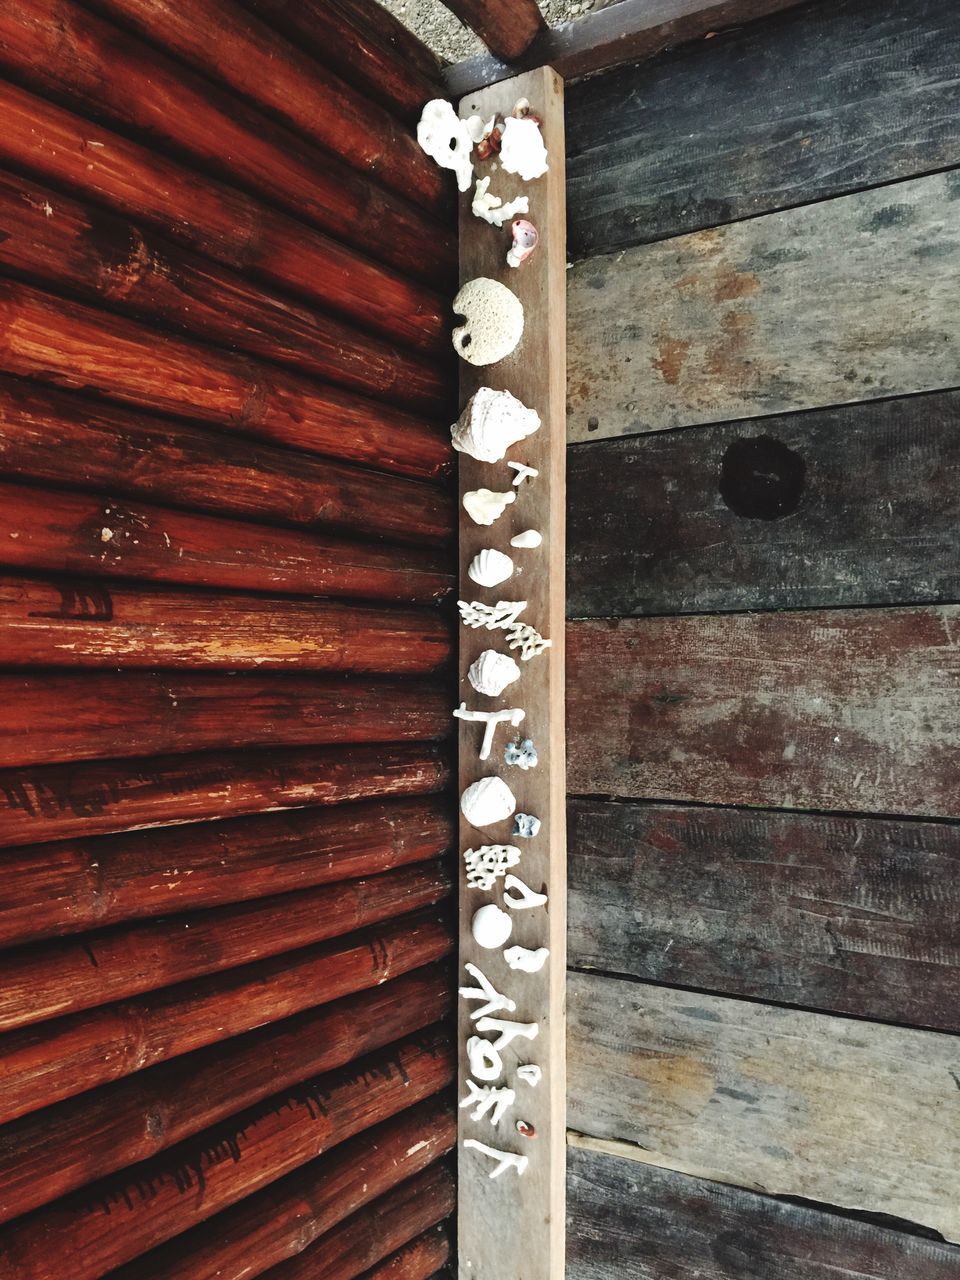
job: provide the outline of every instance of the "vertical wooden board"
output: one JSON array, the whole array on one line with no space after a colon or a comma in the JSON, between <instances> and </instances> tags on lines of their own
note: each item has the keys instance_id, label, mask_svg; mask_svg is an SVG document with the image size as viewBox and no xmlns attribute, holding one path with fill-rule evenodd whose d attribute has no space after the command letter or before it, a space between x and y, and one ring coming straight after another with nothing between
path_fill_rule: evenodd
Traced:
<instances>
[{"instance_id":1,"label":"vertical wooden board","mask_svg":"<svg viewBox=\"0 0 960 1280\"><path fill-rule=\"evenodd\" d=\"M801 1197L844 1208L883 1213L928 1227L954 1242L960 1237L960 1039L954 1036L823 1015L596 976L569 975L569 1100L571 1129L591 1137L630 1143L636 1160L759 1191Z\"/></svg>"},{"instance_id":2,"label":"vertical wooden board","mask_svg":"<svg viewBox=\"0 0 960 1280\"><path fill-rule=\"evenodd\" d=\"M592 1146L568 1151L568 1280L748 1280L810 1280L955 1280L960 1271L960 1249L811 1207L785 1203L744 1190L685 1176L607 1153Z\"/></svg>"},{"instance_id":3,"label":"vertical wooden board","mask_svg":"<svg viewBox=\"0 0 960 1280\"><path fill-rule=\"evenodd\" d=\"M942 0L835 0L830 4L810 3L762 24L746 24L715 41L698 40L656 59L578 83L567 94L569 240L571 256L586 257L771 212L960 163L960 137L954 123L960 107L960 86L954 73L960 54L960 10Z\"/></svg>"},{"instance_id":4,"label":"vertical wooden board","mask_svg":"<svg viewBox=\"0 0 960 1280\"><path fill-rule=\"evenodd\" d=\"M956 386L960 347L952 280L960 251L960 174L954 170L583 261L569 272L568 331L569 361L568 436L573 441L673 428Z\"/></svg>"},{"instance_id":5,"label":"vertical wooden board","mask_svg":"<svg viewBox=\"0 0 960 1280\"><path fill-rule=\"evenodd\" d=\"M574 623L568 626L569 786L574 793L639 798L950 817L960 816L960 605L943 607L611 620Z\"/></svg>"},{"instance_id":6,"label":"vertical wooden board","mask_svg":"<svg viewBox=\"0 0 960 1280\"><path fill-rule=\"evenodd\" d=\"M563 112L562 83L550 69L541 69L462 99L460 115L510 114L519 99L526 98L542 124L550 165L547 175L528 183L482 163L476 176L492 175L492 190L507 200L522 193L530 197L529 217L541 232L538 250L519 270L505 265L511 235L474 217L466 197L461 210L461 278L494 277L515 291L525 309L525 333L515 352L497 364L479 369L461 362L462 402L483 385L509 391L541 415L542 428L509 450L510 458L538 469L539 475L516 488L517 499L491 527L477 526L461 508L461 597L468 602L528 601L520 618L553 643L545 652L519 663L523 675L497 699L476 693L466 678L469 665L488 647L507 653L505 631L460 627L460 696L470 710L522 708L526 715L518 730L499 727L488 762L477 759L484 725L464 721L460 734L460 791L486 775L503 777L515 795L519 811L540 817L543 829L532 839L514 838L510 820L479 830L461 817L461 851L495 843L522 846L521 862L513 869L533 891L548 893L547 906L510 913L514 929L507 945L550 949L549 959L537 974L512 971L497 951L481 949L472 937L471 920L480 906L503 902L503 879L489 893L468 887L461 858L461 983L478 985L462 966L472 962L517 1007L498 1016L540 1026L535 1040L516 1039L502 1051L506 1074L493 1084L515 1089L516 1102L496 1127L460 1109L459 1269L465 1280L559 1280L563 1273L565 1089L564 1064L565 893L564 658L564 542L565 252ZM465 573L474 556L483 548L497 548L512 555L516 571L508 581L495 588L478 587ZM502 492L512 488L508 462L484 463L460 454L460 494L483 487ZM492 1181L493 1159L462 1144L468 1138L530 1159L524 1175L510 1167ZM537 767L526 771L504 764L504 745L515 738L532 737L540 757ZM470 1015L480 1005L460 1000L461 1098L466 1097L470 1072L464 1044L478 1030ZM544 536L539 549L512 549L510 537L533 527ZM541 1065L544 1079L534 1088L513 1074L520 1063ZM517 1119L535 1127L536 1139L520 1135Z\"/></svg>"},{"instance_id":7,"label":"vertical wooden board","mask_svg":"<svg viewBox=\"0 0 960 1280\"><path fill-rule=\"evenodd\" d=\"M960 987L960 825L712 808L575 800L570 805L569 949L570 965L652 981L957 1032L960 1028L957 992Z\"/></svg>"}]
</instances>

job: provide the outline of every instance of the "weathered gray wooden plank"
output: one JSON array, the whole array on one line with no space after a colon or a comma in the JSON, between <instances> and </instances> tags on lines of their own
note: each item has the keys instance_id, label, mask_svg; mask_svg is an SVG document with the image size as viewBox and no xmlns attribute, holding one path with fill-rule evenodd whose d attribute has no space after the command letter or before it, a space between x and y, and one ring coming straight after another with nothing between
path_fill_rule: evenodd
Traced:
<instances>
[{"instance_id":1,"label":"weathered gray wooden plank","mask_svg":"<svg viewBox=\"0 0 960 1280\"><path fill-rule=\"evenodd\" d=\"M860 401L957 385L960 366L960 338L953 278L960 255L960 172L951 171L587 260L568 272L568 439L576 441Z\"/></svg>"},{"instance_id":2,"label":"weathered gray wooden plank","mask_svg":"<svg viewBox=\"0 0 960 1280\"><path fill-rule=\"evenodd\" d=\"M647 618L571 623L567 627L568 790L581 794L714 803L960 817L960 606Z\"/></svg>"},{"instance_id":3,"label":"weathered gray wooden plank","mask_svg":"<svg viewBox=\"0 0 960 1280\"><path fill-rule=\"evenodd\" d=\"M600 970L646 980L957 1032L960 1026L960 825L572 799L569 808L569 960L572 968Z\"/></svg>"},{"instance_id":4,"label":"weathered gray wooden plank","mask_svg":"<svg viewBox=\"0 0 960 1280\"><path fill-rule=\"evenodd\" d=\"M960 59L960 8L940 0L904 0L880 4L873 0L833 0L829 5L815 4L667 53L654 61L588 80L567 91L569 249L573 257L587 257L960 164L960 83L955 72Z\"/></svg>"},{"instance_id":5,"label":"weathered gray wooden plank","mask_svg":"<svg viewBox=\"0 0 960 1280\"><path fill-rule=\"evenodd\" d=\"M956 1280L960 1267L960 1250L898 1231L806 1207L788 1204L740 1189L685 1176L594 1150L571 1147L568 1152L568 1280L739 1280L844 1280Z\"/></svg>"},{"instance_id":6,"label":"weathered gray wooden plank","mask_svg":"<svg viewBox=\"0 0 960 1280\"><path fill-rule=\"evenodd\" d=\"M945 392L674 432L597 442L569 450L568 616L573 617L953 601L960 599L960 393Z\"/></svg>"},{"instance_id":7,"label":"weathered gray wooden plank","mask_svg":"<svg viewBox=\"0 0 960 1280\"><path fill-rule=\"evenodd\" d=\"M756 1190L803 1197L846 1208L880 1212L925 1225L956 1241L960 1231L960 1039L937 1032L913 1030L668 989L572 972L569 978L568 1097L571 1128L588 1136L633 1142L637 1160Z\"/></svg>"}]
</instances>

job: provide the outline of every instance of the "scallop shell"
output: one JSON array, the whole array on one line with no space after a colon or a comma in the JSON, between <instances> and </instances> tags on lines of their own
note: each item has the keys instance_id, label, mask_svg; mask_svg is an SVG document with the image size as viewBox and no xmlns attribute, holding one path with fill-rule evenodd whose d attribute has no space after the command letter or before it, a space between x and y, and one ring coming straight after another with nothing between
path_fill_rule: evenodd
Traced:
<instances>
[{"instance_id":1,"label":"scallop shell","mask_svg":"<svg viewBox=\"0 0 960 1280\"><path fill-rule=\"evenodd\" d=\"M476 583L485 587L495 587L513 576L514 564L511 558L498 550L488 548L480 551L473 559L468 569L468 575Z\"/></svg>"},{"instance_id":2,"label":"scallop shell","mask_svg":"<svg viewBox=\"0 0 960 1280\"><path fill-rule=\"evenodd\" d=\"M495 776L490 776L481 779L466 788L461 798L461 810L464 816L471 825L481 828L490 826L511 816L516 810L516 800L509 786L501 779Z\"/></svg>"},{"instance_id":3,"label":"scallop shell","mask_svg":"<svg viewBox=\"0 0 960 1280\"><path fill-rule=\"evenodd\" d=\"M464 508L476 524L486 526L492 525L503 513L506 507L516 500L516 491L497 492L482 488L477 490L467 492L464 496L462 502Z\"/></svg>"},{"instance_id":4,"label":"scallop shell","mask_svg":"<svg viewBox=\"0 0 960 1280\"><path fill-rule=\"evenodd\" d=\"M520 678L521 670L516 661L510 656L492 649L488 649L483 651L471 665L468 672L469 682L477 692L492 697L499 696L506 687Z\"/></svg>"},{"instance_id":5,"label":"scallop shell","mask_svg":"<svg viewBox=\"0 0 960 1280\"><path fill-rule=\"evenodd\" d=\"M513 922L509 914L491 902L477 910L472 921L472 930L473 936L478 945L486 949L498 949L511 937Z\"/></svg>"},{"instance_id":6,"label":"scallop shell","mask_svg":"<svg viewBox=\"0 0 960 1280\"><path fill-rule=\"evenodd\" d=\"M507 391L495 391L488 387L481 387L469 400L456 424L451 427L453 448L483 462L501 461L510 447L538 430L541 425L540 415Z\"/></svg>"}]
</instances>

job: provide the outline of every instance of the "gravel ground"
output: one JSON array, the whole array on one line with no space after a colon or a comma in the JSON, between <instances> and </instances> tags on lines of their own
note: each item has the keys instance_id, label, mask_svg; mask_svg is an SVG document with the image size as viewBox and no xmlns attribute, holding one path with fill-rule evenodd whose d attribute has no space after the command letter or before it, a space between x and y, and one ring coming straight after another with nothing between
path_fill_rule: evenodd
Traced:
<instances>
[{"instance_id":1,"label":"gravel ground","mask_svg":"<svg viewBox=\"0 0 960 1280\"><path fill-rule=\"evenodd\" d=\"M454 15L438 0L379 0L386 8L399 18L442 58L446 61L456 62L486 50L474 33L462 25ZM592 9L602 8L615 0L537 0L546 20L552 26L568 21Z\"/></svg>"}]
</instances>

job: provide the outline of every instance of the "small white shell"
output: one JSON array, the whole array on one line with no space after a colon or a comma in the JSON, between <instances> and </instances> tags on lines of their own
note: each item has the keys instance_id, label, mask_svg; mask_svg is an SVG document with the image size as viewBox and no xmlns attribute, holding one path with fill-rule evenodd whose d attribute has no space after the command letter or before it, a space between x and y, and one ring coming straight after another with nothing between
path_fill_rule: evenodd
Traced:
<instances>
[{"instance_id":1,"label":"small white shell","mask_svg":"<svg viewBox=\"0 0 960 1280\"><path fill-rule=\"evenodd\" d=\"M472 919L472 930L473 936L478 945L486 949L498 949L511 937L513 925L512 918L495 904L491 903L479 908Z\"/></svg>"},{"instance_id":2,"label":"small white shell","mask_svg":"<svg viewBox=\"0 0 960 1280\"><path fill-rule=\"evenodd\" d=\"M488 548L480 551L473 559L468 569L468 576L480 586L493 587L502 583L512 576L514 569L514 564L511 558L498 550Z\"/></svg>"},{"instance_id":3,"label":"small white shell","mask_svg":"<svg viewBox=\"0 0 960 1280\"><path fill-rule=\"evenodd\" d=\"M534 951L520 946L514 946L504 951L504 959L510 969L530 973L535 973L540 971L551 953L544 946Z\"/></svg>"},{"instance_id":4,"label":"small white shell","mask_svg":"<svg viewBox=\"0 0 960 1280\"><path fill-rule=\"evenodd\" d=\"M538 430L541 425L540 416L507 391L496 391L488 387L481 387L469 400L456 424L451 427L453 448L483 462L496 462L502 460L510 447Z\"/></svg>"},{"instance_id":5,"label":"small white shell","mask_svg":"<svg viewBox=\"0 0 960 1280\"><path fill-rule=\"evenodd\" d=\"M516 219L512 224L511 229L513 242L506 259L508 265L512 268L519 268L527 258L533 254L539 242L539 234L534 224L527 219Z\"/></svg>"},{"instance_id":6,"label":"small white shell","mask_svg":"<svg viewBox=\"0 0 960 1280\"><path fill-rule=\"evenodd\" d=\"M517 1068L517 1073L518 1078L533 1087L537 1087L542 1079L542 1070L537 1064L526 1064Z\"/></svg>"},{"instance_id":7,"label":"small white shell","mask_svg":"<svg viewBox=\"0 0 960 1280\"><path fill-rule=\"evenodd\" d=\"M459 119L451 104L444 99L433 99L424 106L417 129L417 139L421 148L442 167L455 170L460 192L468 191L472 183L473 169L471 154L474 145L470 130L464 122Z\"/></svg>"},{"instance_id":8,"label":"small white shell","mask_svg":"<svg viewBox=\"0 0 960 1280\"><path fill-rule=\"evenodd\" d=\"M468 673L469 682L477 692L492 697L500 695L506 687L519 679L521 675L521 669L512 657L492 649L488 649L483 651L470 667Z\"/></svg>"},{"instance_id":9,"label":"small white shell","mask_svg":"<svg viewBox=\"0 0 960 1280\"><path fill-rule=\"evenodd\" d=\"M536 530L530 529L519 533L510 539L510 545L517 548L538 548L542 543L542 535Z\"/></svg>"},{"instance_id":10,"label":"small white shell","mask_svg":"<svg viewBox=\"0 0 960 1280\"><path fill-rule=\"evenodd\" d=\"M453 345L458 354L469 363L479 366L491 365L500 361L514 351L521 339L524 326L524 312L522 304L513 292L500 282L487 277L477 277L462 286L453 303L453 311L465 318L465 323L452 331Z\"/></svg>"},{"instance_id":11,"label":"small white shell","mask_svg":"<svg viewBox=\"0 0 960 1280\"><path fill-rule=\"evenodd\" d=\"M463 507L477 525L491 526L503 513L506 507L516 500L515 491L495 492L485 488L467 492L463 498Z\"/></svg>"},{"instance_id":12,"label":"small white shell","mask_svg":"<svg viewBox=\"0 0 960 1280\"><path fill-rule=\"evenodd\" d=\"M500 163L506 172L518 174L524 181L532 181L548 171L547 152L538 121L531 117L520 118L508 117L505 122L501 140Z\"/></svg>"},{"instance_id":13,"label":"small white shell","mask_svg":"<svg viewBox=\"0 0 960 1280\"><path fill-rule=\"evenodd\" d=\"M481 779L467 787L463 793L460 806L464 817L475 827L483 828L504 820L512 815L516 808L516 800L509 786L500 777L490 776Z\"/></svg>"}]
</instances>

